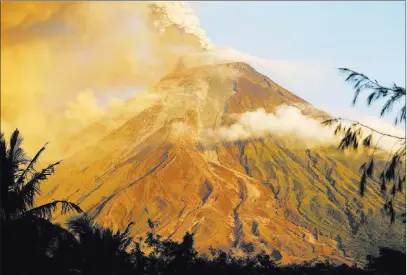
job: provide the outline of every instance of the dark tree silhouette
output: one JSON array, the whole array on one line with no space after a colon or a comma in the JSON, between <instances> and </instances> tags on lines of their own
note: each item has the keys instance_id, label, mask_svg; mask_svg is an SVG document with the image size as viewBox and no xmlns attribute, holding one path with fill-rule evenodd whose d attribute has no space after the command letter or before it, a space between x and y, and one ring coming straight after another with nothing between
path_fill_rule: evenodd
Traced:
<instances>
[{"instance_id":1,"label":"dark tree silhouette","mask_svg":"<svg viewBox=\"0 0 407 275\"><path fill-rule=\"evenodd\" d=\"M34 217L24 217L20 219L11 221L2 221L1 226L1 274L8 275L43 274L71 274L72 271L79 268L80 258L78 258L79 247L74 237L71 233L57 225L52 224L51 222L45 219Z\"/></svg>"},{"instance_id":2,"label":"dark tree silhouette","mask_svg":"<svg viewBox=\"0 0 407 275\"><path fill-rule=\"evenodd\" d=\"M60 163L60 161L53 163L37 172L34 166L45 149L45 145L40 149L32 159L28 158L25 152L21 147L23 140L17 128L10 137L9 145L6 144L3 133L0 136L0 152L1 174L1 188L0 215L3 220L14 220L19 219L25 216L33 216L50 219L52 212L56 210L59 204L62 210L62 215L72 210L81 213L82 211L78 205L65 200L58 200L39 206L35 206L34 201L35 196L40 195L40 184L48 178L54 171L54 167Z\"/></svg>"},{"instance_id":3,"label":"dark tree silhouette","mask_svg":"<svg viewBox=\"0 0 407 275\"><path fill-rule=\"evenodd\" d=\"M361 144L365 148L372 148L371 153L368 159L360 168L361 177L360 182L360 195L364 195L365 190L368 179L377 179L380 183L381 190L385 198L384 210L390 215L391 222L395 221L396 215L393 203L396 193L402 192L405 185L406 178L405 169L406 147L406 137L397 136L377 130L372 127L353 120L342 118L335 118L324 121L322 124L326 126L336 125L335 134L343 136L337 149L344 150L350 148L357 150ZM347 76L345 81L352 84L355 91L354 98L352 102L354 107L361 93L367 91L371 91L367 98L367 105L370 106L375 102L384 98L385 102L380 113L381 117L390 112L395 104L400 101L404 101L404 105L400 109L395 117L394 124L398 125L406 122L406 110L405 99L406 93L405 88L398 86L394 84L390 87L384 86L362 74L345 68L338 69ZM379 142L382 137L388 137L394 139L394 146L389 154L387 163L383 166L379 166L375 160ZM369 131L369 135L363 137L363 130ZM373 133L380 137L376 140L373 140ZM403 222L405 222L405 213L402 212ZM350 127L343 124L344 122L351 123ZM391 187L387 193L389 184Z\"/></svg>"},{"instance_id":4,"label":"dark tree silhouette","mask_svg":"<svg viewBox=\"0 0 407 275\"><path fill-rule=\"evenodd\" d=\"M68 201L60 200L52 202L39 206L34 205L35 196L40 195L40 184L50 175L54 172L54 167L61 162L54 163L39 171L34 168L41 154L45 149L44 145L34 157L29 159L21 146L23 141L17 129L12 133L8 146L2 133L0 137L0 155L1 173L0 190L1 194L0 201L2 274L27 274L31 273L54 274L56 270L61 274L74 268L75 257L69 257L76 249L74 238L70 233L57 225L53 225L49 220L59 204L63 213L70 211L83 212L78 206Z\"/></svg>"},{"instance_id":5,"label":"dark tree silhouette","mask_svg":"<svg viewBox=\"0 0 407 275\"><path fill-rule=\"evenodd\" d=\"M131 254L127 251L133 240L130 233L131 222L123 232L118 231L114 233L112 229L98 226L93 220L85 215L68 221L68 225L73 234L77 237L80 244L82 263L80 269L82 274L101 274L99 275L128 274L133 268Z\"/></svg>"},{"instance_id":6,"label":"dark tree silhouette","mask_svg":"<svg viewBox=\"0 0 407 275\"><path fill-rule=\"evenodd\" d=\"M379 256L367 256L368 263L367 265L367 269L373 271L379 275L402 275L406 274L406 257L405 253L387 248L379 248Z\"/></svg>"}]
</instances>

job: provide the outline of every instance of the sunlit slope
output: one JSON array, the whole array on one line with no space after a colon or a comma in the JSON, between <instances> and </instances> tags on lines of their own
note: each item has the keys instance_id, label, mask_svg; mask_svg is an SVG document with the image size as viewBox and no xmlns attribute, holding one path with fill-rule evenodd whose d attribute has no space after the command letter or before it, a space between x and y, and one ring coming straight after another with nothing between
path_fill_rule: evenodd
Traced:
<instances>
[{"instance_id":1,"label":"sunlit slope","mask_svg":"<svg viewBox=\"0 0 407 275\"><path fill-rule=\"evenodd\" d=\"M151 93L162 94L162 100L131 118L91 145L75 153L58 167L55 174L42 190L43 199L65 198L77 203L104 225L124 229L129 222L135 222L132 233L136 236L145 236L148 218L158 222L158 234L180 240L186 231L195 232L197 248L205 252L210 246L238 251L252 243L256 251L264 250L283 263L297 262L316 258L349 263L355 259L359 261L375 246L384 243L393 246L403 247L403 228L400 224L389 227L388 220L380 213L383 203L376 183L370 182L364 198L359 197L359 183L358 170L364 156L345 155L327 146L314 146L310 148L299 137L276 134L244 140L208 142L200 139L202 129L213 129L232 124L237 114L264 108L270 114L280 105L301 106L302 114L321 120L329 117L242 62L222 65L179 69L170 74L152 88ZM404 207L403 201L398 207Z\"/></svg>"},{"instance_id":2,"label":"sunlit slope","mask_svg":"<svg viewBox=\"0 0 407 275\"><path fill-rule=\"evenodd\" d=\"M369 182L365 196L361 198L359 194L359 179L358 168L365 160L365 156L355 157L351 155L345 156L334 149L325 148L301 149L288 149L283 142L275 138L270 137L265 139L240 142L219 146L210 149L217 151L217 160L236 170L241 171L258 180L269 188L287 220L311 231L314 237L324 236L337 240L343 245L347 255L357 257L362 254L364 249L370 249L376 245L396 245L403 248L404 242L402 238L403 226L400 224L389 226L388 216L382 214L383 200L379 190L377 182ZM401 195L397 204L399 212L405 208L405 203Z\"/></svg>"}]
</instances>

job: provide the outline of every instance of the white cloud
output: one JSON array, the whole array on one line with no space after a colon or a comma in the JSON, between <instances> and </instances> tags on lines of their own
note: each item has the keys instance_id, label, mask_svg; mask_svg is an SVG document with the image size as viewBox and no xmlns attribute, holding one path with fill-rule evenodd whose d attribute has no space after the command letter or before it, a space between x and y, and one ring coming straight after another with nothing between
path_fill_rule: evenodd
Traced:
<instances>
[{"instance_id":1,"label":"white cloud","mask_svg":"<svg viewBox=\"0 0 407 275\"><path fill-rule=\"evenodd\" d=\"M288 134L292 136L296 136L307 141L320 144L325 144L337 141L333 134L333 129L324 127L321 126L321 121L303 115L299 108L283 105L277 109L276 113L267 113L262 108L252 112L246 112L240 115L235 123L228 127L221 127L218 129L205 129L202 134L202 138L207 141L209 140L218 141L223 140L230 141L261 137L271 134L276 133Z\"/></svg>"},{"instance_id":2,"label":"white cloud","mask_svg":"<svg viewBox=\"0 0 407 275\"><path fill-rule=\"evenodd\" d=\"M331 127L322 127L321 121L309 117L302 114L299 108L290 106L283 105L278 108L275 114L271 113L267 113L262 108L252 112L246 112L242 114L234 114L236 121L231 125L227 127L223 126L217 129L204 129L201 134L201 141L206 142L232 141L239 140L244 140L252 138L258 138L273 134L289 135L291 137L297 137L309 145L338 145L341 137L334 134L335 125ZM395 127L390 123L375 117L363 117L358 121L365 125L381 132L399 137L405 137L405 130ZM372 138L372 144L389 152L398 149L400 145L395 138L380 135L374 132ZM362 128L362 140L373 132L366 128ZM349 127L352 122L344 122L343 125Z\"/></svg>"}]
</instances>

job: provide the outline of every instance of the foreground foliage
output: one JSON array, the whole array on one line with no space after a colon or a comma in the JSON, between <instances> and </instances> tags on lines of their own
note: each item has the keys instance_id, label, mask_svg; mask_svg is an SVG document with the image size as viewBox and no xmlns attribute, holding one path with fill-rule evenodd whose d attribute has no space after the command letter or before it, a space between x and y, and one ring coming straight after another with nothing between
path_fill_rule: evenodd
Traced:
<instances>
[{"instance_id":1,"label":"foreground foliage","mask_svg":"<svg viewBox=\"0 0 407 275\"><path fill-rule=\"evenodd\" d=\"M75 262L75 257L71 255L77 247L77 243L69 232L49 221L55 211L61 208L61 213L73 212L82 213L80 207L75 204L65 200L56 200L40 206L34 205L35 197L40 194L40 184L46 180L54 171L54 167L61 162L57 162L37 171L35 167L41 155L45 151L45 146L40 149L32 159L28 158L21 146L23 141L18 130L14 130L7 145L3 134L0 135L0 155L1 173L0 190L1 194L0 201L1 243L1 263L3 274L27 274L33 272L36 267L46 266L61 274L58 270L68 270Z\"/></svg>"},{"instance_id":2,"label":"foreground foliage","mask_svg":"<svg viewBox=\"0 0 407 275\"><path fill-rule=\"evenodd\" d=\"M40 184L46 180L50 175L54 173L54 169L60 162L53 163L38 171L34 168L45 148L45 144L32 159L28 158L25 152L21 146L23 141L17 128L12 134L7 146L3 133L0 136L0 152L1 174L1 185L0 216L2 220L9 221L32 217L50 219L54 211L60 206L63 215L69 211L83 212L76 204L63 200L58 200L39 206L35 206L34 201L35 196L39 195L40 191Z\"/></svg>"},{"instance_id":3,"label":"foreground foliage","mask_svg":"<svg viewBox=\"0 0 407 275\"><path fill-rule=\"evenodd\" d=\"M69 221L69 231L65 230L42 219L34 222L14 224L13 228L5 228L2 223L2 235L15 236L1 246L6 255L14 249L20 251L19 256L14 258L6 257L8 261L6 268L2 267L2 274L90 274L94 275L145 274L248 274L370 274L394 275L405 274L406 257L404 253L383 247L378 256L367 256L368 263L365 269L343 265L334 265L327 262L306 262L300 265L279 266L272 257L263 252L256 255L248 254L244 257L237 257L231 252L227 253L217 249L210 249L210 255L199 254L194 247L194 235L189 233L185 234L182 241L163 240L161 236L156 235L152 226L143 239L132 240L129 234L130 224L124 232L116 231L100 227L87 217L83 216ZM38 234L37 225L47 229ZM14 248L15 243L20 245Z\"/></svg>"},{"instance_id":4,"label":"foreground foliage","mask_svg":"<svg viewBox=\"0 0 407 275\"><path fill-rule=\"evenodd\" d=\"M334 134L343 136L337 149L343 150L348 149L352 149L357 150L360 146L366 149L370 149L370 155L366 161L360 168L360 196L364 195L368 180L373 180L379 182L382 194L385 200L384 209L389 215L392 223L396 218L396 213L394 207L394 201L397 194L403 192L406 180L406 137L393 135L357 121L339 117L324 121L322 124L326 126L336 125ZM352 102L354 106L362 93L367 92L371 93L367 97L367 105L370 106L376 102L384 100L382 108L380 112L380 118L391 112L393 108L398 102L402 103L394 119L394 125L396 126L406 122L406 107L405 103L406 95L406 89L395 84L390 87L383 86L376 80L372 80L363 74L344 68L338 69L347 76L345 81L353 85L355 92L354 98ZM392 148L388 154L388 159L386 164L383 169L377 165L376 154L380 151L379 143L382 138L387 138L393 143ZM405 212L400 215L404 223L405 221Z\"/></svg>"}]
</instances>

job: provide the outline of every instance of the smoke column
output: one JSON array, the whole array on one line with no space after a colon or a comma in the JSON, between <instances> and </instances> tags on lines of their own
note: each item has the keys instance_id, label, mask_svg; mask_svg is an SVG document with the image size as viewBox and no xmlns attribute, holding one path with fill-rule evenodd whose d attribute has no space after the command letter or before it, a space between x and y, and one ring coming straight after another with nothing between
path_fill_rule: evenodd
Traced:
<instances>
[{"instance_id":1,"label":"smoke column","mask_svg":"<svg viewBox=\"0 0 407 275\"><path fill-rule=\"evenodd\" d=\"M63 157L58 142L69 137L95 121L106 113L106 108L118 108L126 93L139 89L146 89L167 73L172 70L182 56L209 50L212 45L199 25L199 21L187 3L183 2L1 2L1 80L1 129L8 137L15 128L19 128L26 139L24 147L31 156L40 146L49 140L50 144L45 157L54 158ZM140 104L146 104L142 99Z\"/></svg>"}]
</instances>

